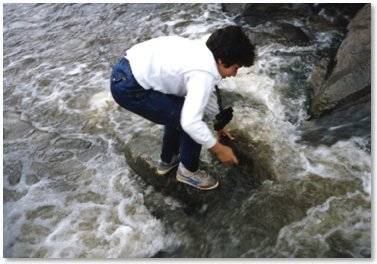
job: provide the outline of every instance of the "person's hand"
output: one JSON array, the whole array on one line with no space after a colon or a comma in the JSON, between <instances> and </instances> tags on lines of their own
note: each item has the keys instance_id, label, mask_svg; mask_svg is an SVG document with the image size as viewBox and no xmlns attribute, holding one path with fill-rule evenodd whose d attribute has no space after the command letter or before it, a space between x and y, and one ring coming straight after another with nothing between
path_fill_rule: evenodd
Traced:
<instances>
[{"instance_id":1,"label":"person's hand","mask_svg":"<svg viewBox=\"0 0 377 264\"><path fill-rule=\"evenodd\" d=\"M210 150L215 153L215 154L220 162L230 164L238 164L239 162L233 151L230 147L224 145L218 142L210 149Z\"/></svg>"},{"instance_id":2,"label":"person's hand","mask_svg":"<svg viewBox=\"0 0 377 264\"><path fill-rule=\"evenodd\" d=\"M233 140L234 140L234 138L230 132L225 126L224 128L216 132L216 138L218 142L219 142L222 136L226 136L228 139Z\"/></svg>"}]
</instances>

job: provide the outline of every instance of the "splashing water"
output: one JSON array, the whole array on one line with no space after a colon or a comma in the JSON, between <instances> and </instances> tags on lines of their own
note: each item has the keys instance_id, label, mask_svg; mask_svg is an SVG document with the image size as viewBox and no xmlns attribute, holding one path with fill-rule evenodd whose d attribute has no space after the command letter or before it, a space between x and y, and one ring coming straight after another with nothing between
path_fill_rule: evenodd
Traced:
<instances>
[{"instance_id":1,"label":"splashing water","mask_svg":"<svg viewBox=\"0 0 377 264\"><path fill-rule=\"evenodd\" d=\"M112 65L123 55L125 50L137 42L163 35L178 35L190 38L204 38L218 27L234 23L232 18L223 13L220 4L4 4L4 93L4 176L3 180L4 206L4 257L99 257L151 257L162 251L172 251L182 245L190 246L185 238L190 231L171 232L161 219L156 219L145 205L144 198L153 193L128 166L123 155L124 146L135 133L146 130L160 136L161 128L118 107L113 101L109 90L108 79ZM237 210L241 217L235 220L225 212L223 219L234 238L232 254L238 257L326 257L340 256L363 257L370 255L371 207L371 173L370 128L365 128L365 135L338 140L332 145L310 144L301 140L301 125L307 121L305 81L318 60L312 51L330 45L318 34L319 41L306 47L289 47L277 42L258 47L258 57L255 66L240 69L237 77L224 80L220 88L240 94L245 100L234 103L235 117L232 125L246 131L262 162L270 173L260 188L254 191ZM250 212L269 211L273 206L285 208L294 216L295 209L301 211L291 219L282 213L274 215L277 228L256 244L252 240L255 230L242 230L251 242L237 249L237 238L243 235L235 226L246 226ZM180 202L166 198L161 205L180 211ZM219 256L223 253L214 238L212 256ZM288 200L293 194L296 208L288 207ZM208 233L217 235L219 231L208 226ZM188 215L179 221L191 220ZM204 249L199 255L208 256ZM330 134L333 127L326 127Z\"/></svg>"}]
</instances>

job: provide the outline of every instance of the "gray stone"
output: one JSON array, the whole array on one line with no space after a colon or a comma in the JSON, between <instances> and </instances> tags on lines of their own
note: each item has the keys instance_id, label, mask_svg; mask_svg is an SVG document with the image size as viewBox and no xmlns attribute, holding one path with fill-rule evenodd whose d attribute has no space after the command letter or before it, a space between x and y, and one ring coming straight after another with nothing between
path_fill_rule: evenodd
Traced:
<instances>
[{"instance_id":1,"label":"gray stone","mask_svg":"<svg viewBox=\"0 0 377 264\"><path fill-rule=\"evenodd\" d=\"M326 78L328 74L329 66L331 62L330 58L326 57L321 59L319 63L314 70L308 80L309 90L310 88L311 97L313 98L318 95L321 86L323 85Z\"/></svg>"},{"instance_id":2,"label":"gray stone","mask_svg":"<svg viewBox=\"0 0 377 264\"><path fill-rule=\"evenodd\" d=\"M22 167L23 169L22 162L20 161L5 161L4 164L4 177L7 177L10 185L17 185L20 181L22 174Z\"/></svg>"}]
</instances>

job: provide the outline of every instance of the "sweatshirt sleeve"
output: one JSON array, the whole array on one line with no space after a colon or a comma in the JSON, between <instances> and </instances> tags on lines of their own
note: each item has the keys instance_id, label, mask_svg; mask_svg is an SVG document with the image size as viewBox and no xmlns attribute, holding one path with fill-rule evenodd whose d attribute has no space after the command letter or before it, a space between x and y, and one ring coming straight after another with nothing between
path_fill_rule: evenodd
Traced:
<instances>
[{"instance_id":1,"label":"sweatshirt sleeve","mask_svg":"<svg viewBox=\"0 0 377 264\"><path fill-rule=\"evenodd\" d=\"M181 124L184 131L197 143L203 145L204 148L208 149L212 147L216 144L216 140L209 128L203 120L203 116L216 81L211 74L203 71L193 71L185 74L185 81L187 92L181 115Z\"/></svg>"},{"instance_id":2,"label":"sweatshirt sleeve","mask_svg":"<svg viewBox=\"0 0 377 264\"><path fill-rule=\"evenodd\" d=\"M214 120L216 115L219 113L219 107L217 101L217 96L216 96L214 91L213 90L210 94L210 95L205 111L210 120Z\"/></svg>"}]
</instances>

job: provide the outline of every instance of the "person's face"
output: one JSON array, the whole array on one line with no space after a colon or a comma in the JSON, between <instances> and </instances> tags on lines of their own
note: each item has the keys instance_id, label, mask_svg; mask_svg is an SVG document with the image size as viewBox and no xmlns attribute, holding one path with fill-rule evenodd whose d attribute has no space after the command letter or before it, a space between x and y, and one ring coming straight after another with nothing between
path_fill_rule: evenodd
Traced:
<instances>
[{"instance_id":1,"label":"person's face","mask_svg":"<svg viewBox=\"0 0 377 264\"><path fill-rule=\"evenodd\" d=\"M240 66L238 64L234 64L228 67L225 67L221 60L222 59L218 59L217 63L217 67L220 74L222 78L230 77L234 76L232 77L236 76L238 69Z\"/></svg>"}]
</instances>

